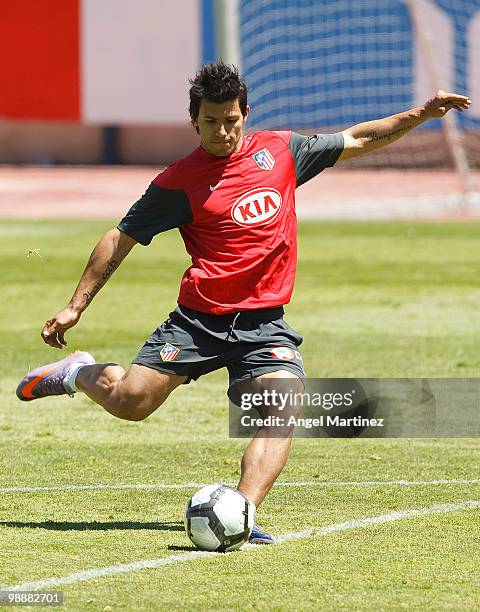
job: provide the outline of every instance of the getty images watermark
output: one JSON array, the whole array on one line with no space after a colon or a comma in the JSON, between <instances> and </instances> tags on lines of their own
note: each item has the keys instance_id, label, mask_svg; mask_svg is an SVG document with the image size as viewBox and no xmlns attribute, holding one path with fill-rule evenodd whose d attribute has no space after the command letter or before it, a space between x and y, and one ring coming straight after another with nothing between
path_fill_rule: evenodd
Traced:
<instances>
[{"instance_id":1,"label":"getty images watermark","mask_svg":"<svg viewBox=\"0 0 480 612\"><path fill-rule=\"evenodd\" d=\"M341 408L347 411L353 406L355 401L356 389L344 393L338 392L327 392L323 393L317 392L296 392L292 390L284 392L274 389L265 389L261 392L249 393L245 392L240 395L240 408L248 413L240 417L241 425L247 427L253 426L260 427L304 427L308 429L327 426L340 427L383 427L384 418L370 418L359 415L345 416L338 414L324 414L320 412L317 417L304 417L296 414L292 407L311 408L317 408L321 411L330 411ZM256 417L251 414L252 408L266 408L269 413L263 417Z\"/></svg>"},{"instance_id":2,"label":"getty images watermark","mask_svg":"<svg viewBox=\"0 0 480 612\"><path fill-rule=\"evenodd\" d=\"M255 434L273 437L281 437L292 434L297 437L399 437L404 438L427 437L480 437L480 379L306 379L303 384L297 379L263 379L259 389L258 382L244 381L229 389L230 406L229 427L231 437L250 437Z\"/></svg>"}]
</instances>

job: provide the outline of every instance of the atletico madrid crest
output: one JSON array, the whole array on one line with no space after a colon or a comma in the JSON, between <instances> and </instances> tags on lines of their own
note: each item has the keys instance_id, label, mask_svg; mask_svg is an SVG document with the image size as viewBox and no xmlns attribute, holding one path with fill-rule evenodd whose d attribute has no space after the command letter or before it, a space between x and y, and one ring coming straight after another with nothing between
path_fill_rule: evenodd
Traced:
<instances>
[{"instance_id":1,"label":"atletico madrid crest","mask_svg":"<svg viewBox=\"0 0 480 612\"><path fill-rule=\"evenodd\" d=\"M160 351L159 354L163 362L169 361L173 361L176 358L180 351L181 350L172 345L168 343L166 343Z\"/></svg>"},{"instance_id":2,"label":"atletico madrid crest","mask_svg":"<svg viewBox=\"0 0 480 612\"><path fill-rule=\"evenodd\" d=\"M275 159L268 149L264 148L253 155L252 156L254 160L260 169L265 170L272 170L275 165Z\"/></svg>"}]
</instances>

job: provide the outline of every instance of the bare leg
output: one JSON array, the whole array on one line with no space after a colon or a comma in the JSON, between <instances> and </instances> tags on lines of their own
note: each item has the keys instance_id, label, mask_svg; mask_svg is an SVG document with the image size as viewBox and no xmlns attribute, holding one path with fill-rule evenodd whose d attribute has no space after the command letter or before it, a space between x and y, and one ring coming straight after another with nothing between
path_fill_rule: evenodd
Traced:
<instances>
[{"instance_id":1,"label":"bare leg","mask_svg":"<svg viewBox=\"0 0 480 612\"><path fill-rule=\"evenodd\" d=\"M174 389L185 381L187 377L165 373L134 363L127 372L121 366L111 363L107 364L98 364L82 368L77 375L76 386L95 402L102 406L111 414L122 419L137 421L146 418L160 406Z\"/></svg>"},{"instance_id":2,"label":"bare leg","mask_svg":"<svg viewBox=\"0 0 480 612\"><path fill-rule=\"evenodd\" d=\"M285 438L274 438L260 437L266 433L257 432L256 436L252 440L246 449L242 459L241 470L241 477L240 482L237 488L251 501L258 507L269 491L285 465L290 451L291 443L291 437Z\"/></svg>"},{"instance_id":3,"label":"bare leg","mask_svg":"<svg viewBox=\"0 0 480 612\"><path fill-rule=\"evenodd\" d=\"M282 427L276 430L268 427L260 427L244 452L241 465L241 477L237 488L251 501L258 507L269 491L285 465L290 451L293 428ZM258 392L261 388L261 380L268 378L296 379L298 383L292 380L292 391L303 392L303 384L297 376L289 371L284 370L263 375L251 381L254 386L249 388L249 392Z\"/></svg>"}]
</instances>

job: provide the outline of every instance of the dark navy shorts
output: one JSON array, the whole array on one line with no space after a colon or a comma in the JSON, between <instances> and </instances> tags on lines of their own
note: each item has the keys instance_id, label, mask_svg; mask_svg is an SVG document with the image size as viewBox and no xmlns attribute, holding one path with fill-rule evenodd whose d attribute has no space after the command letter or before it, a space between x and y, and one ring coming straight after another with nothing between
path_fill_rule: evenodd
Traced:
<instances>
[{"instance_id":1,"label":"dark navy shorts","mask_svg":"<svg viewBox=\"0 0 480 612\"><path fill-rule=\"evenodd\" d=\"M237 382L253 378L265 373L281 370L288 370L304 380L305 376L302 357L297 349L304 339L287 324L283 317L284 312L283 307L246 311L225 315L213 315L200 312L178 305L166 321L157 328L145 343L133 362L164 372L188 377L187 383L203 375L224 367L228 369L230 381L229 386Z\"/></svg>"}]
</instances>

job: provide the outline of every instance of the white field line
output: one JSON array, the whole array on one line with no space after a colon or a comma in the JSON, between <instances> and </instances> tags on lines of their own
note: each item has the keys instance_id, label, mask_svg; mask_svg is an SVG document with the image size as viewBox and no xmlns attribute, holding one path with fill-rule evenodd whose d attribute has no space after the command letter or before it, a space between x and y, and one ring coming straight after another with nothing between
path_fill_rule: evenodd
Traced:
<instances>
[{"instance_id":1,"label":"white field line","mask_svg":"<svg viewBox=\"0 0 480 612\"><path fill-rule=\"evenodd\" d=\"M120 574L124 574L145 569L150 569L187 562L200 558L220 556L223 558L224 553L194 551L182 554L173 555L163 558L142 560L130 563L94 569L73 573L65 576L42 579L37 581L10 586L0 587L0 591L24 591L46 589ZM276 537L276 545L290 541L311 537L320 537L347 530L364 528L389 522L435 514L441 514L465 510L480 509L480 500L470 500L458 503L432 505L425 508L415 508L362 519L357 519L316 529L309 529L298 532L289 533ZM247 545L243 547L243 551L262 550L261 546Z\"/></svg>"},{"instance_id":2,"label":"white field line","mask_svg":"<svg viewBox=\"0 0 480 612\"><path fill-rule=\"evenodd\" d=\"M35 493L62 492L92 490L146 490L191 489L200 488L209 483L192 483L166 484L159 483L155 484L93 484L40 487L28 486L0 487L0 493ZM275 482L274 487L316 487L377 486L420 486L443 485L463 485L480 484L480 479L453 479L451 480L434 480L416 481L402 480L380 481L313 481Z\"/></svg>"}]
</instances>

